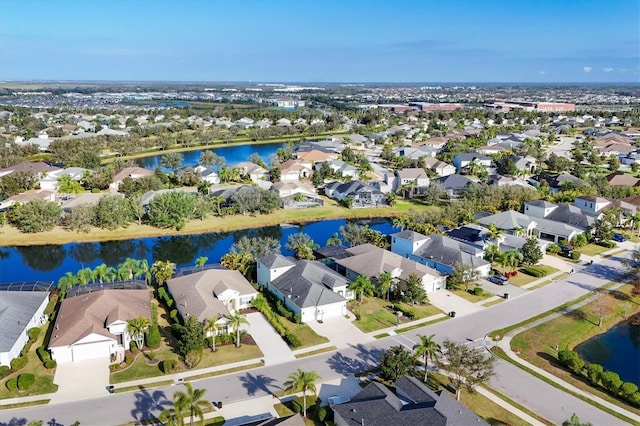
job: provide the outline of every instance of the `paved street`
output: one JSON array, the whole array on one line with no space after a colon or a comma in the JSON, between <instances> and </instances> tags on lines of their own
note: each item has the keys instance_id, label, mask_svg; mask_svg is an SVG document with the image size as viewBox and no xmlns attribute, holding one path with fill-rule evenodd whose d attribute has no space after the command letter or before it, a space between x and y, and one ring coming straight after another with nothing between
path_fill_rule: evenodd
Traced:
<instances>
[{"instance_id":1,"label":"paved street","mask_svg":"<svg viewBox=\"0 0 640 426\"><path fill-rule=\"evenodd\" d=\"M214 377L197 381L194 386L207 389L207 398L226 404L250 398L262 397L279 390L287 375L297 368L318 371L323 381L334 380L376 365L379 355L389 347L400 343L410 347L417 339L416 334L436 334L436 338L441 341L447 337L479 346L487 333L549 310L567 301L572 300L620 276L625 271L618 256L614 256L580 270L566 278L498 305L403 334L365 344L353 344L341 350L300 359L288 363L268 366L236 374ZM136 420L151 418L169 404L169 399L177 387L168 386L152 390L112 395L105 398L0 412L0 421L9 423L12 418L43 419L47 421L54 418L58 424L68 425L78 419L82 424L95 425L121 424ZM542 416L558 424L569 417L571 412L579 413L581 420L598 425L620 425L619 420L564 392L560 391L545 383L499 360L497 369L498 373L491 384L499 390L525 406L530 406Z\"/></svg>"}]
</instances>

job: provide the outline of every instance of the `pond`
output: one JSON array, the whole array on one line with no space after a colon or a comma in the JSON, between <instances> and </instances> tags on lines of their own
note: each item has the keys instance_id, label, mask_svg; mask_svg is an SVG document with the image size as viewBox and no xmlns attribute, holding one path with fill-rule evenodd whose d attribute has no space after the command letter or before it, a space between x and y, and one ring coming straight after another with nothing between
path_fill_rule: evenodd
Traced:
<instances>
[{"instance_id":1,"label":"pond","mask_svg":"<svg viewBox=\"0 0 640 426\"><path fill-rule=\"evenodd\" d=\"M270 143L268 144L258 144L232 145L224 146L208 149L214 152L219 156L224 157L227 165L233 165L238 163L247 161L253 153L257 153L267 165L270 165L270 157L275 154L278 149L283 147L284 143ZM160 166L166 173L170 170L163 167L161 162L162 154L137 159L136 161L141 167L153 170ZM182 152L183 160L181 167L194 166L198 166L200 155L203 150L194 150Z\"/></svg>"},{"instance_id":2,"label":"pond","mask_svg":"<svg viewBox=\"0 0 640 426\"><path fill-rule=\"evenodd\" d=\"M604 369L618 373L622 380L634 383L640 387L640 325L631 324L628 320L613 327L605 333L594 337L576 347L576 350L585 361L602 365Z\"/></svg>"},{"instance_id":3,"label":"pond","mask_svg":"<svg viewBox=\"0 0 640 426\"><path fill-rule=\"evenodd\" d=\"M0 283L40 280L57 282L66 272L74 273L85 267L93 268L103 263L109 266L116 266L129 257L136 259L147 259L150 264L157 260L170 260L180 267L193 266L196 258L203 256L208 257L208 263L218 262L221 257L228 252L233 243L244 235L251 236L268 236L278 239L281 244L281 250L284 255L293 255L284 247L290 234L301 232L308 233L317 244L323 246L329 238L348 222L343 219L314 222L298 226L292 225L274 226L228 232L217 232L180 236L171 236L88 243L73 243L58 245L0 247ZM371 228L386 234L398 231L385 218L367 221L352 221L361 224L368 224Z\"/></svg>"}]
</instances>

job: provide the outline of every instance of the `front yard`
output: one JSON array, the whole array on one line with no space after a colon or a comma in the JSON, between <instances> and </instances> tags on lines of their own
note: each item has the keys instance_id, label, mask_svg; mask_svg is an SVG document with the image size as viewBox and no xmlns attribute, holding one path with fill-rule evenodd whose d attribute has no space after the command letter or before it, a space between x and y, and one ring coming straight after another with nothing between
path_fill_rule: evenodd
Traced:
<instances>
[{"instance_id":1,"label":"front yard","mask_svg":"<svg viewBox=\"0 0 640 426\"><path fill-rule=\"evenodd\" d=\"M398 325L398 318L395 312L394 305L396 305L406 312L410 311L414 313L413 319L408 318L405 314L400 317L400 324L424 318L441 313L439 309L430 304L412 305L402 302L392 302L373 297L365 297L362 303L355 300L349 302L348 307L355 314L357 319L353 323L361 330L366 333Z\"/></svg>"},{"instance_id":2,"label":"front yard","mask_svg":"<svg viewBox=\"0 0 640 426\"><path fill-rule=\"evenodd\" d=\"M595 256L607 251L612 250L611 248L604 247L597 244L591 243L585 246L578 249L576 250L579 252L584 255L591 256Z\"/></svg>"},{"instance_id":3,"label":"front yard","mask_svg":"<svg viewBox=\"0 0 640 426\"><path fill-rule=\"evenodd\" d=\"M536 277L523 272L524 268L520 268L518 274L514 276L509 278L509 283L516 286L520 287L528 284L534 281L539 280L545 277L558 271L558 269L550 266L544 265L537 265L533 268L540 270L544 272L544 276L540 277Z\"/></svg>"}]
</instances>

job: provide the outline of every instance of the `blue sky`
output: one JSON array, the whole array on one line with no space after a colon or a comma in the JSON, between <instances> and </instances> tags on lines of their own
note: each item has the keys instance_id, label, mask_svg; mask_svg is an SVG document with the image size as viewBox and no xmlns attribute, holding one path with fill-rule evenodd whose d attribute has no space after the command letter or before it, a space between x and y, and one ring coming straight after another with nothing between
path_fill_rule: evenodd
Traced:
<instances>
[{"instance_id":1,"label":"blue sky","mask_svg":"<svg viewBox=\"0 0 640 426\"><path fill-rule=\"evenodd\" d=\"M367 0L245 0L226 1L104 0L0 0L0 80L121 80L307 82L640 82L640 2L636 0L416 0L387 1Z\"/></svg>"}]
</instances>

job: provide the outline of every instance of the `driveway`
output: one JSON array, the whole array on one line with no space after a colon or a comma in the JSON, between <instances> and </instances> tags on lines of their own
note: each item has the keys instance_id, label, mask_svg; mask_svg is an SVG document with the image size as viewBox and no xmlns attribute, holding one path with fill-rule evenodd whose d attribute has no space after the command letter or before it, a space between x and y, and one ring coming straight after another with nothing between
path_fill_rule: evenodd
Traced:
<instances>
[{"instance_id":1,"label":"driveway","mask_svg":"<svg viewBox=\"0 0 640 426\"><path fill-rule=\"evenodd\" d=\"M260 349L263 352L265 365L270 365L294 361L295 358L289 347L268 322L261 313L255 312L247 314L247 319L249 323L249 332Z\"/></svg>"},{"instance_id":2,"label":"driveway","mask_svg":"<svg viewBox=\"0 0 640 426\"><path fill-rule=\"evenodd\" d=\"M59 363L56 369L54 381L59 387L57 392L53 394L51 403L56 403L73 401L92 398L104 397L109 395L107 388L109 384L109 367L110 361L107 357L100 359L75 362Z\"/></svg>"},{"instance_id":3,"label":"driveway","mask_svg":"<svg viewBox=\"0 0 640 426\"><path fill-rule=\"evenodd\" d=\"M350 320L342 316L339 316L326 319L321 323L314 320L307 323L317 334L328 338L333 345L340 349L355 345L367 343L374 340L355 326Z\"/></svg>"},{"instance_id":4,"label":"driveway","mask_svg":"<svg viewBox=\"0 0 640 426\"><path fill-rule=\"evenodd\" d=\"M500 285L496 284L485 279L481 279L481 285L482 289L502 297L504 293L508 293L511 298L519 296L528 292L528 290L524 288L519 287L512 284Z\"/></svg>"}]
</instances>

